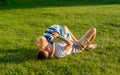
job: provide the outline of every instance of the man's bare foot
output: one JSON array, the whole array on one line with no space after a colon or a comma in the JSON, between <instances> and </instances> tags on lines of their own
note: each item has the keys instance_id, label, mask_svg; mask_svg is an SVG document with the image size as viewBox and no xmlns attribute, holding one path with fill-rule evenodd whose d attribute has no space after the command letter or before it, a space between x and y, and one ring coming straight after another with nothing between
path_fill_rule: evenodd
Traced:
<instances>
[{"instance_id":1,"label":"man's bare foot","mask_svg":"<svg viewBox=\"0 0 120 75\"><path fill-rule=\"evenodd\" d=\"M90 44L89 47L91 49L97 49L98 47L98 45L96 44Z\"/></svg>"},{"instance_id":2,"label":"man's bare foot","mask_svg":"<svg viewBox=\"0 0 120 75\"><path fill-rule=\"evenodd\" d=\"M98 48L97 44L91 44L84 50L93 49L97 49Z\"/></svg>"}]
</instances>

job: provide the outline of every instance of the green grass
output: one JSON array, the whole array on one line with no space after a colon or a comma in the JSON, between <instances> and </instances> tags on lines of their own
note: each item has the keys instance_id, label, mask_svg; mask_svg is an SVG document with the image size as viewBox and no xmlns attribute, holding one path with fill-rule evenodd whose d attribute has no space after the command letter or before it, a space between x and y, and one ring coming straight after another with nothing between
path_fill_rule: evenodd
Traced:
<instances>
[{"instance_id":1,"label":"green grass","mask_svg":"<svg viewBox=\"0 0 120 75\"><path fill-rule=\"evenodd\" d=\"M0 2L0 75L119 75L120 73L120 40L120 1L118 0L64 0L8 0L4 3ZM73 33L78 39L91 27L96 27L97 31L97 36L94 42L98 44L99 48L98 50L85 51L79 54L77 54L69 55L63 58L52 59L42 60L38 60L37 57L38 49L35 42L36 42L36 38L43 34L43 33L47 27L55 23L68 26Z\"/></svg>"}]
</instances>

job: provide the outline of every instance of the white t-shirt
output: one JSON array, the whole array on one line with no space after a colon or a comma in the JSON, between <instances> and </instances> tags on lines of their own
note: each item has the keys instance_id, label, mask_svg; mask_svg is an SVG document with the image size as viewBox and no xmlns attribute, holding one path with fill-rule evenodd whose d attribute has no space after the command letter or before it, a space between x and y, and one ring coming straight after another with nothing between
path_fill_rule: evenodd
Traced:
<instances>
[{"instance_id":1,"label":"white t-shirt","mask_svg":"<svg viewBox=\"0 0 120 75\"><path fill-rule=\"evenodd\" d=\"M66 54L64 47L66 45L63 41L62 43L55 43L55 57L65 57L67 55L72 54L77 52L77 50L75 46L73 44L73 46Z\"/></svg>"}]
</instances>

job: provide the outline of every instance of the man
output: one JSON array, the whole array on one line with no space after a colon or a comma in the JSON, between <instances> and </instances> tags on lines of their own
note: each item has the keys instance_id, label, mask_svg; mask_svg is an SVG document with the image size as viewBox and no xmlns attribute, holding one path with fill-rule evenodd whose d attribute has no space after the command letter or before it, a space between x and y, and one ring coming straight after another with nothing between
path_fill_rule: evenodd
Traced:
<instances>
[{"instance_id":1,"label":"man","mask_svg":"<svg viewBox=\"0 0 120 75\"><path fill-rule=\"evenodd\" d=\"M95 28L91 28L87 31L85 35L83 35L81 39L77 40L73 34L72 35L71 31L65 26L62 27L62 33L63 31L64 35L61 35L59 31L59 28L57 29L58 31L55 31L51 33L45 32L46 33L51 37L55 39L52 40L55 40L57 38L61 40L62 40L62 42L56 43L52 41L52 44L49 38L48 40L48 37L44 36L44 35L39 37L37 40L37 44L40 50L38 56L39 59L51 58L58 57L63 57L69 54L78 53L85 49L89 49L90 48L94 49L98 47L97 46L96 44L90 44L94 39L96 35L96 30Z\"/></svg>"}]
</instances>

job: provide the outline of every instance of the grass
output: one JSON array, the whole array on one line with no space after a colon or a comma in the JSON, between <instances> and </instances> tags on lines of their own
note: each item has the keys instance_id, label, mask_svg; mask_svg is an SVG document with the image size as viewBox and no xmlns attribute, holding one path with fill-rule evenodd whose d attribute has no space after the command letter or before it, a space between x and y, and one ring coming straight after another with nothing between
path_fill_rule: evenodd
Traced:
<instances>
[{"instance_id":1,"label":"grass","mask_svg":"<svg viewBox=\"0 0 120 75\"><path fill-rule=\"evenodd\" d=\"M82 1L76 0L8 0L4 3L0 2L0 75L118 75L120 74L119 70L120 70L120 38L120 33L119 35L120 29L120 1L118 0L85 0L80 0ZM98 50L85 51L79 54L75 54L67 56L63 58L52 59L42 60L38 60L37 57L38 49L35 42L36 42L36 38L43 34L43 33L47 27L55 23L68 26L73 33L78 39L91 27L96 27L97 31L97 36L94 42L98 44L99 48Z\"/></svg>"}]
</instances>

